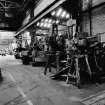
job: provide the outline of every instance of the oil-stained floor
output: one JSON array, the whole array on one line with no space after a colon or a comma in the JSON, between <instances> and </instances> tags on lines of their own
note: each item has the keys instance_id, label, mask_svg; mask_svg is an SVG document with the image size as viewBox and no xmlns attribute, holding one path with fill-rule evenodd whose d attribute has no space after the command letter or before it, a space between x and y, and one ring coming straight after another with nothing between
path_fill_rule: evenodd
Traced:
<instances>
[{"instance_id":1,"label":"oil-stained floor","mask_svg":"<svg viewBox=\"0 0 105 105\"><path fill-rule=\"evenodd\" d=\"M86 105L84 104L89 105L91 104L86 104L83 100L87 97L89 97L95 94L100 92L104 93L105 86L104 82L103 84L87 84L85 85L80 89L73 85L68 84L68 86L65 81L61 81L53 80L47 76L45 76L43 75L44 67L33 67L30 65L23 65L21 61L14 58L14 56L8 55L6 56L0 56L0 66L2 69L3 80L0 84L0 105Z\"/></svg>"}]
</instances>

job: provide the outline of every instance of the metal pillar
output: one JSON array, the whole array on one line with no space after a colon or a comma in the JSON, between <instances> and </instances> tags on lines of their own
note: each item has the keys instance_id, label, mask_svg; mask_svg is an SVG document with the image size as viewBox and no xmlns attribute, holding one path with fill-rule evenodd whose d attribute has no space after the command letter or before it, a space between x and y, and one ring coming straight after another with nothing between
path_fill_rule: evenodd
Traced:
<instances>
[{"instance_id":1,"label":"metal pillar","mask_svg":"<svg viewBox=\"0 0 105 105\"><path fill-rule=\"evenodd\" d=\"M52 30L51 35L53 36L57 36L58 34L58 26L55 24L52 25Z\"/></svg>"},{"instance_id":2,"label":"metal pillar","mask_svg":"<svg viewBox=\"0 0 105 105\"><path fill-rule=\"evenodd\" d=\"M36 35L35 37L36 33L36 27L34 26L32 26L30 30L31 42L31 46L34 46L32 45L36 42L35 38L36 40Z\"/></svg>"},{"instance_id":3,"label":"metal pillar","mask_svg":"<svg viewBox=\"0 0 105 105\"><path fill-rule=\"evenodd\" d=\"M31 44L29 45L33 46L36 40L35 41L36 29L36 25L34 23L30 28L30 32L31 40ZM31 19L34 17L34 13L33 9L29 12L32 12L30 13Z\"/></svg>"},{"instance_id":4,"label":"metal pillar","mask_svg":"<svg viewBox=\"0 0 105 105\"><path fill-rule=\"evenodd\" d=\"M56 71L59 71L60 69L60 62L58 61L60 61L59 57L60 55L60 51L57 51L56 54Z\"/></svg>"},{"instance_id":5,"label":"metal pillar","mask_svg":"<svg viewBox=\"0 0 105 105\"><path fill-rule=\"evenodd\" d=\"M90 36L92 36L92 15L91 11L92 5L92 0L89 0L89 14L90 26Z\"/></svg>"},{"instance_id":6,"label":"metal pillar","mask_svg":"<svg viewBox=\"0 0 105 105\"><path fill-rule=\"evenodd\" d=\"M81 21L82 17L82 8L83 4L82 6L82 0L79 0L78 3L78 9L76 15L77 13L76 17L77 15L76 24L77 24L76 27L76 32L80 32L81 30L81 23L82 19Z\"/></svg>"}]
</instances>

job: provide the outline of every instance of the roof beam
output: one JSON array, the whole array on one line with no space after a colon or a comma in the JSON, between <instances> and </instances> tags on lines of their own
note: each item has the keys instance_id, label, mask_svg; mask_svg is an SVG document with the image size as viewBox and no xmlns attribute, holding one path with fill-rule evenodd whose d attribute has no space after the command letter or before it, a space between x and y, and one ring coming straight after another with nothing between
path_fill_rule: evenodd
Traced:
<instances>
[{"instance_id":1,"label":"roof beam","mask_svg":"<svg viewBox=\"0 0 105 105\"><path fill-rule=\"evenodd\" d=\"M15 33L15 36L19 34L28 28L42 18L56 8L64 2L67 0L61 0L56 3L54 5L41 15L40 16L29 23L24 27L19 30L19 31ZM35 17L34 16L34 18L35 18Z\"/></svg>"}]
</instances>

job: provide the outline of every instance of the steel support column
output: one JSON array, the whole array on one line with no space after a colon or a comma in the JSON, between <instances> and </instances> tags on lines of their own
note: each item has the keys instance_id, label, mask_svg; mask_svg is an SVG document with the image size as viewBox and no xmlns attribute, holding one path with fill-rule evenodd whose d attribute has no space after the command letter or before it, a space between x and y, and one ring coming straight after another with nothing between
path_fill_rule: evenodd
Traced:
<instances>
[{"instance_id":1,"label":"steel support column","mask_svg":"<svg viewBox=\"0 0 105 105\"><path fill-rule=\"evenodd\" d=\"M36 38L35 39L36 35L36 25L33 25L31 26L29 31L30 31L31 40L31 44L29 45L33 46ZM32 19L34 16L34 11L33 10L29 11L31 12L30 15Z\"/></svg>"}]
</instances>

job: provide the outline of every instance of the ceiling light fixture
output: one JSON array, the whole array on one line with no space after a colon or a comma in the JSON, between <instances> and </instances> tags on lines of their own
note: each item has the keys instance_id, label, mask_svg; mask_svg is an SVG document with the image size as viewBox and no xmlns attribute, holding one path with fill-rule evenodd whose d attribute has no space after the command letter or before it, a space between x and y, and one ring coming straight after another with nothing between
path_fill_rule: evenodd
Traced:
<instances>
[{"instance_id":1,"label":"ceiling light fixture","mask_svg":"<svg viewBox=\"0 0 105 105\"><path fill-rule=\"evenodd\" d=\"M45 29L46 28L48 24L46 22L44 25Z\"/></svg>"},{"instance_id":2,"label":"ceiling light fixture","mask_svg":"<svg viewBox=\"0 0 105 105\"><path fill-rule=\"evenodd\" d=\"M61 12L62 12L62 8L58 8L60 9L58 10L56 15L57 17L60 16Z\"/></svg>"},{"instance_id":3,"label":"ceiling light fixture","mask_svg":"<svg viewBox=\"0 0 105 105\"><path fill-rule=\"evenodd\" d=\"M57 20L56 23L57 24L61 21Z\"/></svg>"},{"instance_id":4,"label":"ceiling light fixture","mask_svg":"<svg viewBox=\"0 0 105 105\"><path fill-rule=\"evenodd\" d=\"M50 14L53 16L57 13L54 11Z\"/></svg>"},{"instance_id":5,"label":"ceiling light fixture","mask_svg":"<svg viewBox=\"0 0 105 105\"><path fill-rule=\"evenodd\" d=\"M44 25L44 23L41 23L40 26L43 27Z\"/></svg>"},{"instance_id":6,"label":"ceiling light fixture","mask_svg":"<svg viewBox=\"0 0 105 105\"><path fill-rule=\"evenodd\" d=\"M68 14L67 13L66 18L70 18L70 15Z\"/></svg>"},{"instance_id":7,"label":"ceiling light fixture","mask_svg":"<svg viewBox=\"0 0 105 105\"><path fill-rule=\"evenodd\" d=\"M50 28L51 24L48 24L47 27Z\"/></svg>"},{"instance_id":8,"label":"ceiling light fixture","mask_svg":"<svg viewBox=\"0 0 105 105\"><path fill-rule=\"evenodd\" d=\"M38 22L37 25L38 26L41 24Z\"/></svg>"},{"instance_id":9,"label":"ceiling light fixture","mask_svg":"<svg viewBox=\"0 0 105 105\"><path fill-rule=\"evenodd\" d=\"M48 17L46 20L45 18L45 22L48 22L49 21Z\"/></svg>"},{"instance_id":10,"label":"ceiling light fixture","mask_svg":"<svg viewBox=\"0 0 105 105\"><path fill-rule=\"evenodd\" d=\"M49 23L53 22L52 21L52 19L49 19Z\"/></svg>"},{"instance_id":11,"label":"ceiling light fixture","mask_svg":"<svg viewBox=\"0 0 105 105\"><path fill-rule=\"evenodd\" d=\"M64 18L66 14L66 10L65 12L64 10L61 16L63 18Z\"/></svg>"}]
</instances>

